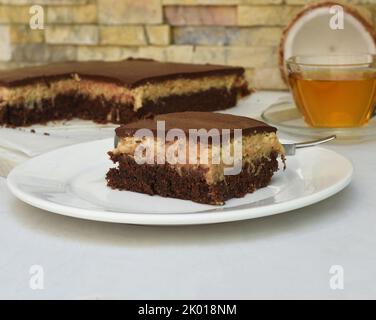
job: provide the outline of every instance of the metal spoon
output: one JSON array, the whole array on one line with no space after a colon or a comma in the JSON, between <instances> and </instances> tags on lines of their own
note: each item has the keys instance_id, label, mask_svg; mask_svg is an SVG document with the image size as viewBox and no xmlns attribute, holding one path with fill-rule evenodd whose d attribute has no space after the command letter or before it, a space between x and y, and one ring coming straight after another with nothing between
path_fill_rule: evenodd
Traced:
<instances>
[{"instance_id":1,"label":"metal spoon","mask_svg":"<svg viewBox=\"0 0 376 320\"><path fill-rule=\"evenodd\" d=\"M315 140L297 143L289 143L281 144L284 146L285 150L285 155L295 155L297 149L301 148L310 147L322 144L330 141L336 139L336 135L333 135ZM114 147L116 148L118 144L118 139L117 135L115 135L114 140Z\"/></svg>"},{"instance_id":2,"label":"metal spoon","mask_svg":"<svg viewBox=\"0 0 376 320\"><path fill-rule=\"evenodd\" d=\"M326 137L315 140L308 141L304 142L294 143L289 143L281 144L284 146L285 150L285 155L295 155L296 151L296 149L308 147L316 146L333 140L336 139L336 135L332 135L327 137Z\"/></svg>"}]
</instances>

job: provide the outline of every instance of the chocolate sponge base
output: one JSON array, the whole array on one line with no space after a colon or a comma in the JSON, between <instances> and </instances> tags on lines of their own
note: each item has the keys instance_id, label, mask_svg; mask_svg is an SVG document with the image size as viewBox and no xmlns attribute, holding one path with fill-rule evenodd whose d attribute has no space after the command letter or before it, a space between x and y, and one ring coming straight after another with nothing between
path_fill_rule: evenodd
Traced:
<instances>
[{"instance_id":1,"label":"chocolate sponge base","mask_svg":"<svg viewBox=\"0 0 376 320\"><path fill-rule=\"evenodd\" d=\"M38 123L43 124L50 121L67 120L77 118L94 121L98 123L116 122L119 114L121 120L131 121L136 118L131 105L119 104L99 98L92 100L88 98L89 97L64 94L66 95L58 95L53 99L44 99L33 105L27 107L23 104L13 105L6 105L0 114L0 123L12 127L23 126L27 126Z\"/></svg>"},{"instance_id":2,"label":"chocolate sponge base","mask_svg":"<svg viewBox=\"0 0 376 320\"><path fill-rule=\"evenodd\" d=\"M180 174L169 164L158 165L142 164L137 164L132 157L125 155L116 155L111 152L109 154L112 161L118 164L118 168L111 168L106 175L107 185L114 189L126 190L165 197L184 199L206 204L220 205L224 204L226 200L233 198L239 198L260 188L267 186L270 182L274 172L278 170L277 154L271 154L270 159L264 158L256 163L252 163L254 170L250 170L250 165L245 165L240 174L225 176L225 180L214 184L208 184L205 179L206 170L201 168L182 168Z\"/></svg>"}]
</instances>

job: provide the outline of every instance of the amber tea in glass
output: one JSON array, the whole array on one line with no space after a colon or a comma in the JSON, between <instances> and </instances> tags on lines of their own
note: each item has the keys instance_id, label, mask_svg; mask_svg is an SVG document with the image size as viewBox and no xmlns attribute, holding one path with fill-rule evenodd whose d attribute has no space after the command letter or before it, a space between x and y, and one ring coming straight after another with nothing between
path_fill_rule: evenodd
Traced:
<instances>
[{"instance_id":1,"label":"amber tea in glass","mask_svg":"<svg viewBox=\"0 0 376 320\"><path fill-rule=\"evenodd\" d=\"M288 78L290 87L297 107L302 114L306 123L313 127L329 127L333 128L350 127L359 127L367 124L371 117L376 103L376 68L374 56L370 55L360 55L356 56L299 56L290 58L287 62Z\"/></svg>"}]
</instances>

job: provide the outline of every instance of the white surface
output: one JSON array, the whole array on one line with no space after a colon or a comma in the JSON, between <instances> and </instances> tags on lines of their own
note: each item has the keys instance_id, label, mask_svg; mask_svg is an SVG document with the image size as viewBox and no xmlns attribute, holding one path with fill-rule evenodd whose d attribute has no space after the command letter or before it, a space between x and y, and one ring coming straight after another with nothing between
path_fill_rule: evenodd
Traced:
<instances>
[{"instance_id":1,"label":"white surface","mask_svg":"<svg viewBox=\"0 0 376 320\"><path fill-rule=\"evenodd\" d=\"M355 169L354 178L351 185L338 194L317 204L285 214L239 222L201 226L177 227L145 227L87 221L51 214L23 203L11 195L7 188L5 179L0 178L0 298L125 298L129 299L158 298L376 298L376 186L375 182L376 162L376 140L359 143L333 143L326 147L346 156L353 162ZM238 114L259 115L261 110L278 98L281 93L261 93L252 96L253 107L243 105L232 110ZM44 272L44 290L32 290L29 286L30 277L29 270L32 265L42 265ZM330 276L329 271L332 265L341 265L344 269L344 290L332 290L329 285Z\"/></svg>"},{"instance_id":2,"label":"white surface","mask_svg":"<svg viewBox=\"0 0 376 320\"><path fill-rule=\"evenodd\" d=\"M125 191L113 190L107 187L105 177L107 170L114 165L109 161L107 152L113 149L113 138L73 145L43 154L19 165L8 176L8 186L14 195L23 201L38 208L63 215L97 221L151 225L181 225L204 224L235 221L256 218L294 210L323 200L342 190L350 182L353 171L352 164L344 157L332 151L317 147L299 150L295 156L287 158L287 169L278 171L274 176L270 185L242 198L228 200L224 206L211 206L178 199L166 198ZM283 162L279 165L283 169Z\"/></svg>"}]
</instances>

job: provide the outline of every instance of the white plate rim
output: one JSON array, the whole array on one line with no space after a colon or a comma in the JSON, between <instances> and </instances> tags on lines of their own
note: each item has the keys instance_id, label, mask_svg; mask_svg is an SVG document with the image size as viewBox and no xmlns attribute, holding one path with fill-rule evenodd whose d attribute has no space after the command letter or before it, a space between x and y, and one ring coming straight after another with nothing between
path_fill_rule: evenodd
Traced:
<instances>
[{"instance_id":1,"label":"white plate rim","mask_svg":"<svg viewBox=\"0 0 376 320\"><path fill-rule=\"evenodd\" d=\"M319 147L314 147L319 151L332 153L343 160L348 167L347 174L333 185L309 195L279 203L250 208L234 209L224 211L194 212L181 214L177 213L139 213L111 212L103 210L92 210L63 205L44 200L30 194L18 188L16 183L13 180L13 176L17 174L17 169L29 161L27 161L16 167L9 173L7 180L7 184L12 194L20 200L34 207L47 211L65 216L89 220L105 222L144 225L190 225L219 223L251 219L269 216L295 210L319 202L328 198L344 189L352 180L354 169L350 160L334 151ZM53 152L67 148L72 147L72 145L50 151ZM94 142L92 141L73 145L73 146L81 145ZM34 160L47 154L46 153L29 160ZM109 140L107 139L102 139L96 141Z\"/></svg>"}]
</instances>

